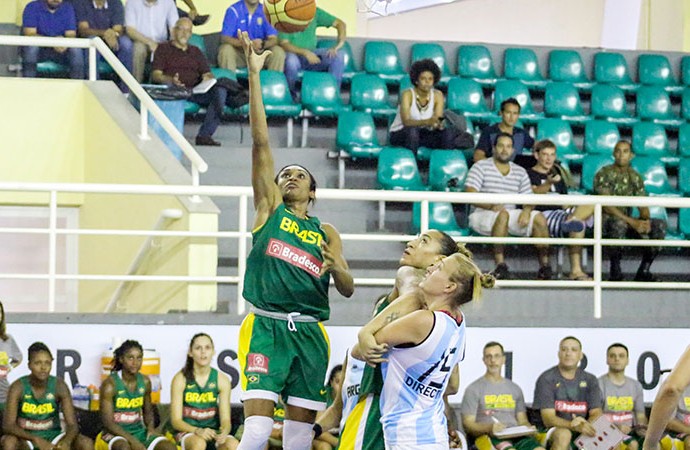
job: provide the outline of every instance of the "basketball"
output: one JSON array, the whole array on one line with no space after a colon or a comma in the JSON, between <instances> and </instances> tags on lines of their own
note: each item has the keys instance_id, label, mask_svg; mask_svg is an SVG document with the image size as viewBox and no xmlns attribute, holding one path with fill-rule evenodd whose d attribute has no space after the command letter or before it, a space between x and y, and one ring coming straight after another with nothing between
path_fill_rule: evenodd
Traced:
<instances>
[{"instance_id":1,"label":"basketball","mask_svg":"<svg viewBox=\"0 0 690 450\"><path fill-rule=\"evenodd\" d=\"M265 0L263 6L264 12L267 19L278 32L292 33L304 30L315 16L316 12L316 0Z\"/></svg>"}]
</instances>

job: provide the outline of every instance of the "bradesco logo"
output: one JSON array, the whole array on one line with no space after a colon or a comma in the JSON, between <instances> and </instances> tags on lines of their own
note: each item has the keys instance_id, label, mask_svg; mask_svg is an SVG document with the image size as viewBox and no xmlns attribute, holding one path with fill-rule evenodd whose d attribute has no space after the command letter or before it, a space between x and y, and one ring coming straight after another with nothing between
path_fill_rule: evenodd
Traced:
<instances>
[{"instance_id":1,"label":"bradesco logo","mask_svg":"<svg viewBox=\"0 0 690 450\"><path fill-rule=\"evenodd\" d=\"M321 276L321 262L314 256L300 249L279 240L274 239L270 239L267 247L266 254L275 257L301 269L318 278Z\"/></svg>"}]
</instances>

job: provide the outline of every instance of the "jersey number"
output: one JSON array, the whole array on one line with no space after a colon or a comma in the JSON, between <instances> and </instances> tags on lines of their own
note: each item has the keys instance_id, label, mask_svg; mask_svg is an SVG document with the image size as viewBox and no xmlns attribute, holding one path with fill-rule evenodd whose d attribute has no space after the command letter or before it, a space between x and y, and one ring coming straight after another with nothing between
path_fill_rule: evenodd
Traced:
<instances>
[{"instance_id":1,"label":"jersey number","mask_svg":"<svg viewBox=\"0 0 690 450\"><path fill-rule=\"evenodd\" d=\"M424 373L419 377L417 381L421 383L441 364L439 371L445 373L446 375L440 383L430 382L429 385L434 388L441 389L447 377L447 373L451 371L451 366L448 365L448 361L451 356L457 351L457 347L451 349L446 354L447 350L443 353L440 359L434 364Z\"/></svg>"}]
</instances>

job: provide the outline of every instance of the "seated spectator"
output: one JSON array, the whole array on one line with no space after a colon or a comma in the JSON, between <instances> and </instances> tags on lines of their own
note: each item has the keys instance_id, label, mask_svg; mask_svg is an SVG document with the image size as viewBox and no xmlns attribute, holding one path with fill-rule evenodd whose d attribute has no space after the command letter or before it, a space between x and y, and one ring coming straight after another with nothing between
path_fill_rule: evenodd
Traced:
<instances>
[{"instance_id":1,"label":"seated spectator","mask_svg":"<svg viewBox=\"0 0 690 450\"><path fill-rule=\"evenodd\" d=\"M643 396L643 389L641 383L635 379L625 376L625 370L629 361L629 355L627 347L620 343L615 343L608 346L606 354L607 358L608 372L598 378L603 400L603 412L609 419L626 436L623 442L629 450L637 450L641 448L645 436L647 421Z\"/></svg>"},{"instance_id":2,"label":"seated spectator","mask_svg":"<svg viewBox=\"0 0 690 450\"><path fill-rule=\"evenodd\" d=\"M133 42L132 73L135 79L141 83L145 81L146 64L151 58L159 44L168 40L170 30L175 24L179 18L176 7L174 2L167 0L128 0L125 6L125 22L127 34Z\"/></svg>"},{"instance_id":3,"label":"seated spectator","mask_svg":"<svg viewBox=\"0 0 690 450\"><path fill-rule=\"evenodd\" d=\"M174 26L171 41L160 44L156 49L152 66L152 81L156 83L182 87L191 89L202 81L214 78L207 60L201 51L195 46L187 44L192 33L192 21L188 18L180 18ZM220 146L221 144L212 137L220 124L222 115L228 98L228 93L226 88L217 83L205 93L193 94L190 100L207 107L206 114L195 140L196 145L209 146Z\"/></svg>"},{"instance_id":4,"label":"seated spectator","mask_svg":"<svg viewBox=\"0 0 690 450\"><path fill-rule=\"evenodd\" d=\"M317 8L315 17L303 31L294 33L279 33L278 39L281 46L286 53L284 69L289 88L294 99L298 98L297 83L302 70L328 72L334 76L339 88L342 81L345 65L345 53L340 49L344 46L346 39L346 24L341 20L321 9ZM337 42L332 48L317 48L316 27L334 27L337 31Z\"/></svg>"},{"instance_id":5,"label":"seated spectator","mask_svg":"<svg viewBox=\"0 0 690 450\"><path fill-rule=\"evenodd\" d=\"M218 55L218 65L229 70L236 71L237 67L246 67L246 60L237 31L247 32L256 52L260 53L265 49L271 49L271 53L266 59L264 65L268 70L283 72L285 63L285 51L278 45L278 33L266 18L260 0L240 0L227 8L221 32L221 43Z\"/></svg>"},{"instance_id":6,"label":"seated spectator","mask_svg":"<svg viewBox=\"0 0 690 450\"><path fill-rule=\"evenodd\" d=\"M52 354L46 345L41 342L35 342L28 348L28 366L31 373L14 381L10 387L3 419L3 429L4 435L0 441L0 447L4 450L39 449L92 450L94 445L92 440L80 434L70 391L63 380L50 375L53 359ZM61 423L61 412L64 419L64 432Z\"/></svg>"},{"instance_id":7,"label":"seated spectator","mask_svg":"<svg viewBox=\"0 0 690 450\"><path fill-rule=\"evenodd\" d=\"M203 15L199 14L199 13L193 1L194 0L182 0L188 8L188 12L185 12L179 8L177 8L178 13L179 17L189 17L192 21L194 26L200 26L205 24L211 16L207 14Z\"/></svg>"},{"instance_id":8,"label":"seated spectator","mask_svg":"<svg viewBox=\"0 0 690 450\"><path fill-rule=\"evenodd\" d=\"M569 336L562 339L559 344L558 359L558 365L542 373L537 380L534 394L533 407L540 411L540 415L546 434L539 437L544 441L548 440L551 450L568 450L575 439L581 434L588 436L594 436L597 432L592 424L602 413L602 394L595 376L579 368L579 364L583 356L581 342L575 337ZM545 447L548 442L541 442Z\"/></svg>"},{"instance_id":9,"label":"seated spectator","mask_svg":"<svg viewBox=\"0 0 690 450\"><path fill-rule=\"evenodd\" d=\"M342 410L343 406L342 397L342 388L344 379L343 364L338 364L331 369L328 381L324 388L326 392L327 409L334 405ZM320 426L318 436L315 434L312 444L312 450L332 450L338 446L338 441L339 427L335 427L325 430ZM324 411L317 412L316 420L317 424L323 417L327 413L328 409ZM359 361L354 360L356 365Z\"/></svg>"},{"instance_id":10,"label":"seated spectator","mask_svg":"<svg viewBox=\"0 0 690 450\"><path fill-rule=\"evenodd\" d=\"M124 25L124 8L120 0L72 0L76 14L78 29L78 36L83 37L100 37L118 57L127 70L132 71L132 54L133 44L130 38L125 34ZM99 54L99 59L103 58Z\"/></svg>"},{"instance_id":11,"label":"seated spectator","mask_svg":"<svg viewBox=\"0 0 690 450\"><path fill-rule=\"evenodd\" d=\"M485 127L482 131L476 146L473 158L475 162L492 157L492 150L496 143L497 136L502 133L508 134L513 137L515 151L510 161L515 161L522 153L524 148L532 148L534 141L532 137L523 129L516 126L519 118L521 107L518 101L514 98L508 98L501 103L499 114L502 120L495 124Z\"/></svg>"},{"instance_id":12,"label":"seated spectator","mask_svg":"<svg viewBox=\"0 0 690 450\"><path fill-rule=\"evenodd\" d=\"M22 33L26 36L39 36L75 38L77 29L75 12L71 2L63 3L63 0L35 0L27 4L23 12ZM83 79L85 74L84 69L84 59L82 49L76 48L54 47L50 48L31 46L25 46L23 50L23 59L22 68L24 77L37 77L37 63L48 60L69 66L69 76L73 79Z\"/></svg>"},{"instance_id":13,"label":"seated spectator","mask_svg":"<svg viewBox=\"0 0 690 450\"><path fill-rule=\"evenodd\" d=\"M556 162L557 147L551 140L543 140L536 143L534 147L535 165L527 170L534 193L539 194L568 195L568 187L566 181L569 177L567 171ZM584 238L585 228L593 226L593 217L594 207L590 205L582 205L574 207L549 205L538 205L534 208L542 213L546 219L550 237L559 237ZM569 246L571 270L569 278L575 280L587 281L592 279L582 270L581 261L581 246Z\"/></svg>"},{"instance_id":14,"label":"seated spectator","mask_svg":"<svg viewBox=\"0 0 690 450\"><path fill-rule=\"evenodd\" d=\"M492 152L492 158L479 161L472 166L465 181L465 191L470 192L508 194L531 194L532 190L529 177L524 169L511 161L513 136L506 134L499 134ZM523 205L521 210L513 204L498 204L476 203L468 219L470 227L479 234L487 236L505 237L509 235L518 236L548 237L548 229L544 216L532 206ZM510 279L509 269L504 259L504 245L494 245L495 268L492 274L498 279ZM537 278L547 280L552 278L552 270L549 264L547 245L537 245L539 264Z\"/></svg>"},{"instance_id":15,"label":"seated spectator","mask_svg":"<svg viewBox=\"0 0 690 450\"><path fill-rule=\"evenodd\" d=\"M517 384L503 377L501 373L505 362L505 356L503 346L497 342L489 342L484 347L482 360L487 369L485 375L471 383L466 389L463 397L461 409L463 427L470 437L475 438L475 445L480 450L505 449L536 450L545 450L533 436L528 436L511 439L503 439L496 437L497 433L508 427L521 426L531 426L528 420L523 392Z\"/></svg>"},{"instance_id":16,"label":"seated spectator","mask_svg":"<svg viewBox=\"0 0 690 450\"><path fill-rule=\"evenodd\" d=\"M643 177L630 165L634 155L630 142L621 139L614 147L614 164L603 167L596 173L594 181L594 192L598 195L627 196L646 196ZM650 218L649 209L645 207L639 207L639 218L632 217L631 207L622 207L604 206L603 228L602 229L603 237L613 239L623 239L627 238L660 240L665 238L667 224L663 220ZM659 251L659 247L642 247L643 256L634 279L636 281L658 281L650 271L651 266ZM621 267L621 261L624 250L620 247L610 247L610 281L622 281L624 277Z\"/></svg>"},{"instance_id":17,"label":"seated spectator","mask_svg":"<svg viewBox=\"0 0 690 450\"><path fill-rule=\"evenodd\" d=\"M390 128L390 141L391 145L409 148L416 153L420 146L438 149L453 149L453 128L447 127L444 121L445 102L442 92L434 88L441 76L440 68L430 59L423 59L413 63L410 69L410 78L414 87L401 92L397 114Z\"/></svg>"}]
</instances>

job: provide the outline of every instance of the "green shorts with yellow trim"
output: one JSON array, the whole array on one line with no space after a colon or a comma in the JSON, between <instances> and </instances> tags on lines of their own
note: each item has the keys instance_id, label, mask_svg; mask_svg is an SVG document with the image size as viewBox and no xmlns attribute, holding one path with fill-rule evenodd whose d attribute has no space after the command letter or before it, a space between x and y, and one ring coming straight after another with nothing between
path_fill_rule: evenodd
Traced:
<instances>
[{"instance_id":1,"label":"green shorts with yellow trim","mask_svg":"<svg viewBox=\"0 0 690 450\"><path fill-rule=\"evenodd\" d=\"M146 428L143 427L130 433L149 450L151 450L156 446L159 441L168 440L166 437L158 435L148 435ZM105 431L102 431L97 435L94 446L95 450L109 450L114 442L118 440L125 440L125 438L121 436L112 434Z\"/></svg>"},{"instance_id":2,"label":"green shorts with yellow trim","mask_svg":"<svg viewBox=\"0 0 690 450\"><path fill-rule=\"evenodd\" d=\"M552 432L557 428L552 427L546 429L540 428L538 433L533 437L539 442L541 446L545 448L549 448L548 441ZM580 433L574 432L571 431L572 435L571 436L570 449L573 450L580 450L575 444L575 440L579 437Z\"/></svg>"},{"instance_id":3,"label":"green shorts with yellow trim","mask_svg":"<svg viewBox=\"0 0 690 450\"><path fill-rule=\"evenodd\" d=\"M292 322L293 332L288 327L288 321L250 313L243 321L240 329L238 358L241 368L241 380L243 391L242 400L258 398L271 400L277 402L279 395L288 404L312 410L322 410L326 408L326 390L323 385L326 378L330 354L330 342L323 324L319 322Z\"/></svg>"},{"instance_id":4,"label":"green shorts with yellow trim","mask_svg":"<svg viewBox=\"0 0 690 450\"><path fill-rule=\"evenodd\" d=\"M535 450L543 445L533 436L527 436L510 439L501 439L487 435L483 435L475 440L475 445L478 450L505 450L509 449L522 450Z\"/></svg>"},{"instance_id":5,"label":"green shorts with yellow trim","mask_svg":"<svg viewBox=\"0 0 690 450\"><path fill-rule=\"evenodd\" d=\"M359 400L353 409L347 417L343 428L340 434L337 450L385 450L384 438L382 425L380 421L381 417L380 406L380 394L368 394L367 396Z\"/></svg>"}]
</instances>

